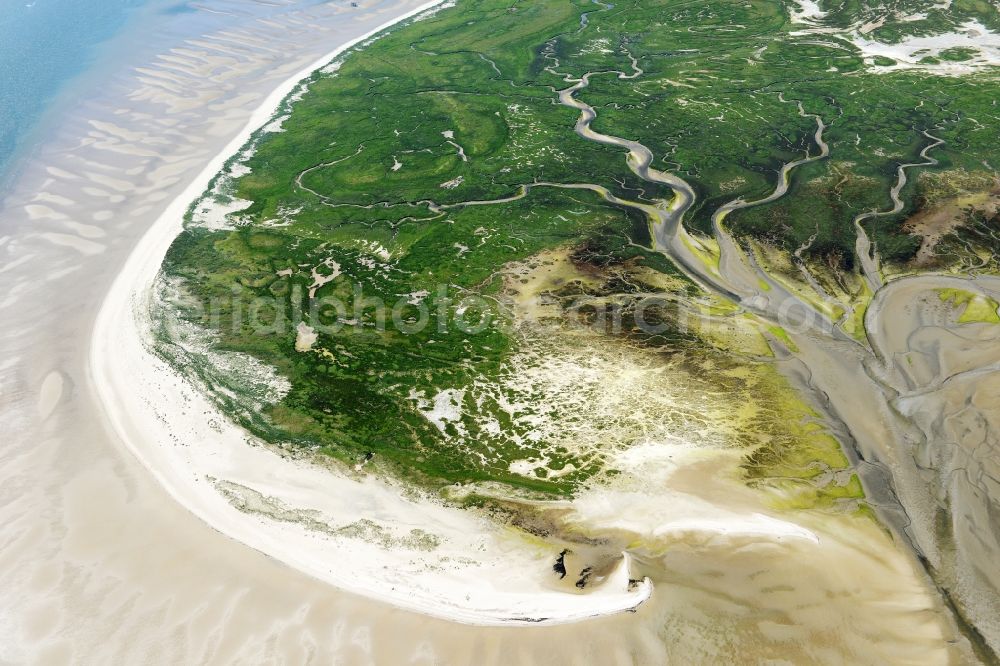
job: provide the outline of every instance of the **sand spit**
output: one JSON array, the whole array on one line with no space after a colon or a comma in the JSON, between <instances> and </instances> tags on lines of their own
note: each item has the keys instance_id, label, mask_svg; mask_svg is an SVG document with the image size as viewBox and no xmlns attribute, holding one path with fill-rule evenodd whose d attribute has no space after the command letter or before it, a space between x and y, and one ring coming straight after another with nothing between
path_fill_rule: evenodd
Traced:
<instances>
[{"instance_id":1,"label":"sand spit","mask_svg":"<svg viewBox=\"0 0 1000 666\"><path fill-rule=\"evenodd\" d=\"M630 583L626 555L615 572L588 594L554 589L552 566L558 553L462 511L433 503L403 498L402 491L374 478L359 482L305 463L283 460L265 446L249 446L247 434L215 413L212 405L148 349L143 319L148 316L149 296L165 251L179 232L184 212L231 155L238 151L256 130L271 121L280 104L299 82L346 50L392 24L439 4L433 1L347 43L291 77L264 102L239 135L163 213L128 261L99 313L92 352L94 382L117 432L141 461L181 504L223 533L339 587L425 613L459 621L482 624L564 622L633 609L650 597L650 581Z\"/></svg>"}]
</instances>

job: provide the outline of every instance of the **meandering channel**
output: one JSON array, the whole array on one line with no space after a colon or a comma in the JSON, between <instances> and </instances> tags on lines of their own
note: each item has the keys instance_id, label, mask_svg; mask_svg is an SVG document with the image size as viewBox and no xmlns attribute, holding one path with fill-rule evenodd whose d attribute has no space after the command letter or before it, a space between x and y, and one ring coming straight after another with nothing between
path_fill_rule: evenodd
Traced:
<instances>
[{"instance_id":1,"label":"meandering channel","mask_svg":"<svg viewBox=\"0 0 1000 666\"><path fill-rule=\"evenodd\" d=\"M593 131L597 111L576 97L595 73L588 73L577 79L564 75L573 85L557 93L561 104L581 111L574 130L581 138L627 150L627 167L641 179L670 188L674 199L653 205L621 200L598 186L584 184L611 202L643 211L651 220L654 246L704 287L753 313L790 329L795 345L787 373L823 410L858 471L869 500L897 536L907 543L926 569L966 635L982 654L995 657L1000 631L991 618L999 617L1000 576L992 565L1000 552L997 497L1000 493L1000 470L981 460L982 450L1000 452L1000 443L987 430L982 438L968 438L968 426L954 417L979 400L973 420L992 424L999 405L969 384L955 388L951 382L948 395L935 395L954 375L945 374L956 355L967 357L965 375L1000 377L996 330L978 332L973 341L961 334L954 317L942 319L937 292L946 288L1000 301L1000 280L924 274L883 284L872 259L860 222L868 217L898 214L905 206L900 195L907 182L906 169L938 164L928 153L944 141L924 132L933 141L919 152L923 162L899 165L896 185L891 189L892 209L857 220L859 264L874 293L864 318L868 345L857 343L832 321L769 274L727 232L722 221L734 211L777 201L787 193L794 168L829 156L822 117L807 113L798 101L800 115L813 117L818 125L813 138L820 151L783 165L774 192L759 201L734 200L720 207L711 217L719 260L713 265L709 247L686 232L682 219L695 203L695 190L677 175L653 169L653 153L641 143ZM928 329L926 319L934 320L933 344L920 346L912 338ZM907 367L914 365L913 353L925 358L922 374ZM635 76L613 71L622 79ZM923 414L911 406L920 403ZM926 417L938 413L938 421Z\"/></svg>"},{"instance_id":2,"label":"meandering channel","mask_svg":"<svg viewBox=\"0 0 1000 666\"><path fill-rule=\"evenodd\" d=\"M853 221L857 236L855 249L855 253L860 265L861 271L873 293L884 285L882 278L877 255L873 250L872 244L863 225L867 221L875 218L896 215L904 210L905 204L901 198L900 193L907 183L906 170L914 167L933 166L938 164L938 159L929 156L929 151L945 143L942 139L935 137L924 129L923 135L933 141L923 148L919 155L923 162L900 164L897 168L897 181L890 191L890 197L894 205L889 211L870 211L862 213L855 217Z\"/></svg>"}]
</instances>

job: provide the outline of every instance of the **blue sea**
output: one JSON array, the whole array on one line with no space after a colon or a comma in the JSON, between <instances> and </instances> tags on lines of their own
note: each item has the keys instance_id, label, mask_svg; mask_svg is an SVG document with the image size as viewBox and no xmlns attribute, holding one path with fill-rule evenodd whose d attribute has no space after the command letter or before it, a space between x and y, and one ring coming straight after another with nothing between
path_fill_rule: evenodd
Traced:
<instances>
[{"instance_id":1,"label":"blue sea","mask_svg":"<svg viewBox=\"0 0 1000 666\"><path fill-rule=\"evenodd\" d=\"M89 67L99 52L99 47L123 28L147 0L0 0L0 177L45 111L66 84Z\"/></svg>"},{"instance_id":2,"label":"blue sea","mask_svg":"<svg viewBox=\"0 0 1000 666\"><path fill-rule=\"evenodd\" d=\"M134 62L138 63L162 47L178 43L188 36L202 34L206 29L228 27L292 8L313 5L327 0L303 0L293 3L249 2L243 0L45 0L0 0L0 195L16 168L16 162L58 127L60 110L78 103L99 92L109 70Z\"/></svg>"}]
</instances>

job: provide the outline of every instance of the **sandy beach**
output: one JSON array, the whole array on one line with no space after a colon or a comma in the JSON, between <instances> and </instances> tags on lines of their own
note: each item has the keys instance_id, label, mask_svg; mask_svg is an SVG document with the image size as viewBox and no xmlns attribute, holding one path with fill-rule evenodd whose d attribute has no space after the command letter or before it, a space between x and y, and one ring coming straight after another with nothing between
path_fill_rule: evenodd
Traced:
<instances>
[{"instance_id":1,"label":"sandy beach","mask_svg":"<svg viewBox=\"0 0 1000 666\"><path fill-rule=\"evenodd\" d=\"M917 569L874 524L777 520L708 469L723 451L665 462L666 449L636 452L636 486L613 495L584 494L569 508L569 520L622 545L641 537L651 546L628 557L589 595L551 586L544 575L552 569L552 549L442 505L406 498L389 482L337 476L248 444L238 428L207 417L213 406L145 349L139 312L185 207L305 75L335 56L333 51L425 6L415 2L267 6L259 16L232 2L208 0L205 29L166 25L163 40L137 47L135 60L107 69L107 84L62 118L50 143L33 151L0 208L0 417L9 436L0 449L0 587L0 661L18 663L556 663L703 663L732 658L868 663L903 657L910 663L958 663L953 628ZM383 526L379 539L336 539L287 516L315 509L333 530L367 516ZM437 534L442 546L429 552L407 540L415 529ZM440 557L454 557L478 551L460 566L439 569ZM474 626L517 623L547 617L555 626ZM651 581L629 588L629 577Z\"/></svg>"},{"instance_id":2,"label":"sandy beach","mask_svg":"<svg viewBox=\"0 0 1000 666\"><path fill-rule=\"evenodd\" d=\"M282 100L294 91L299 81L387 25L346 43L288 79L265 100L240 132L165 210L136 248L112 287L97 319L92 352L93 382L116 432L174 499L222 533L338 587L430 615L473 624L544 624L568 622L635 609L650 597L653 585L647 580L631 586L627 555L596 589L583 595L568 584L557 588L551 570L560 550L426 497L420 502L379 478L352 479L301 461L286 460L262 445L248 446L249 435L226 420L204 396L146 348L151 342L144 325L157 271L189 205L202 193L230 157L240 151L254 132L272 122ZM657 524L658 532L709 533L779 539L802 538L819 543L810 531L764 516L709 511L704 518L687 511L683 519ZM434 547L408 546L413 529L434 539ZM364 523L365 535L338 539L336 532ZM439 3L431 2L401 17L419 14ZM602 519L614 525L620 517L609 515Z\"/></svg>"}]
</instances>

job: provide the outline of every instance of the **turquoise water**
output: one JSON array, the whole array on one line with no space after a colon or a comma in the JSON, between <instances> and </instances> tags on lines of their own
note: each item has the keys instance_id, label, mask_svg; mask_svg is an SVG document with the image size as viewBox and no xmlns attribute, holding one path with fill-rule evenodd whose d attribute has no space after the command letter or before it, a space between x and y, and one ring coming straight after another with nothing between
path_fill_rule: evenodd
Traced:
<instances>
[{"instance_id":1,"label":"turquoise water","mask_svg":"<svg viewBox=\"0 0 1000 666\"><path fill-rule=\"evenodd\" d=\"M217 29L236 28L253 23L257 19L314 5L330 0L300 0L273 2L267 0L21 0L0 0L0 199L16 174L18 159L30 153L33 147L58 133L66 112L103 95L114 81L113 73L128 71L132 63L139 64L162 49L181 44L185 39Z\"/></svg>"},{"instance_id":2,"label":"turquoise water","mask_svg":"<svg viewBox=\"0 0 1000 666\"><path fill-rule=\"evenodd\" d=\"M99 47L124 27L137 9L147 4L148 0L0 0L0 177L4 174L16 152L32 128L65 85L91 65Z\"/></svg>"}]
</instances>

